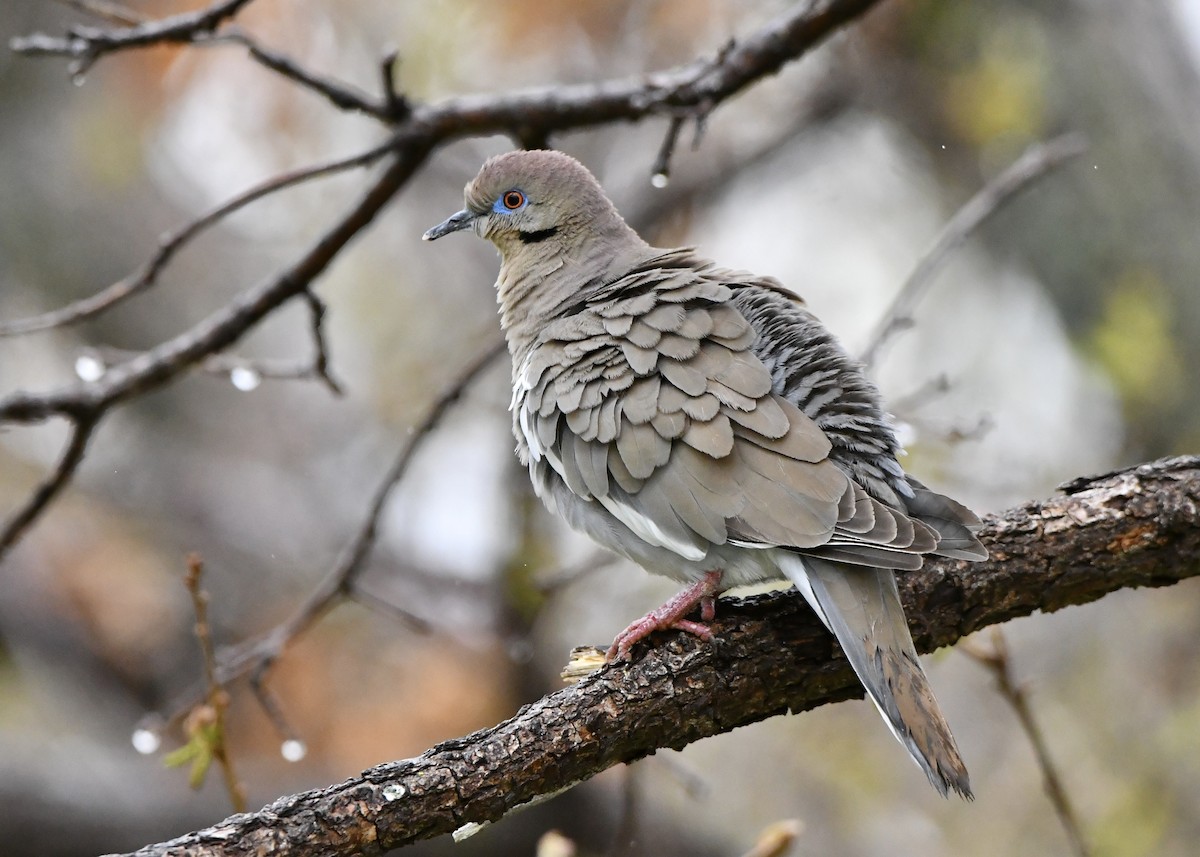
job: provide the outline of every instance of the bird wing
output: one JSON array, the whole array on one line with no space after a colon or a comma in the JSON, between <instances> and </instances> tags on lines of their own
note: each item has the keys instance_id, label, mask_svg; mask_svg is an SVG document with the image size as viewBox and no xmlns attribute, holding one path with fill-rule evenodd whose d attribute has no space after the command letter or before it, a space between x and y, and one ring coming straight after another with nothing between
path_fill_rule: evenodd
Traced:
<instances>
[{"instance_id":1,"label":"bird wing","mask_svg":"<svg viewBox=\"0 0 1200 857\"><path fill-rule=\"evenodd\" d=\"M938 539L931 529L871 497L829 458L831 443L822 430L796 406L773 392L770 372L752 348L758 333L731 302L732 291L694 266L692 257L672 252L591 293L560 316L548 322L516 373L515 417L533 458L546 460L575 496L599 503L643 540L698 561L715 545L730 543L750 548L790 547L844 561L890 568L916 568Z\"/></svg>"}]
</instances>

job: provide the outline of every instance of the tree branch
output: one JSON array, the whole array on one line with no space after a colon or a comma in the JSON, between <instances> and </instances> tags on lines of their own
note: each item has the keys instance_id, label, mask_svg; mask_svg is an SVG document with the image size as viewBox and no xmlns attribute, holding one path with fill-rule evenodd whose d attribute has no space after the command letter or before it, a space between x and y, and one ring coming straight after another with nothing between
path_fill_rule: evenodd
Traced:
<instances>
[{"instance_id":1,"label":"tree branch","mask_svg":"<svg viewBox=\"0 0 1200 857\"><path fill-rule=\"evenodd\" d=\"M97 59L107 53L125 49L164 43L187 42L211 35L220 25L240 12L251 0L222 0L207 7L157 20L150 20L119 28L111 28L76 25L69 28L66 37L54 37L39 33L11 39L10 46L15 52L33 55L61 55L72 57L70 72L76 76L84 74Z\"/></svg>"},{"instance_id":2,"label":"tree branch","mask_svg":"<svg viewBox=\"0 0 1200 857\"><path fill-rule=\"evenodd\" d=\"M0 337L21 335L68 325L92 318L156 284L159 275L178 252L205 230L253 202L299 184L352 169L371 165L395 148L395 140L390 138L360 153L282 173L264 181L233 197L161 238L155 254L138 270L97 293L58 309L40 315L8 322L0 322Z\"/></svg>"},{"instance_id":3,"label":"tree branch","mask_svg":"<svg viewBox=\"0 0 1200 857\"><path fill-rule=\"evenodd\" d=\"M326 99L335 107L341 110L361 112L387 122L393 118L384 97L378 104L367 94L350 85L327 77L319 76L283 54L269 49L260 44L249 34L236 29L231 29L212 40L215 44L232 43L245 47L253 59L265 67Z\"/></svg>"},{"instance_id":4,"label":"tree branch","mask_svg":"<svg viewBox=\"0 0 1200 857\"><path fill-rule=\"evenodd\" d=\"M43 394L18 392L0 400L0 420L28 423L39 422L55 415L78 417L94 415L130 397L162 386L208 355L219 352L241 338L255 324L286 301L302 293L354 236L366 226L416 170L427 152L407 145L394 155L387 168L349 212L329 230L297 262L229 304L193 328L122 365L114 367L97 382L75 385Z\"/></svg>"},{"instance_id":5,"label":"tree branch","mask_svg":"<svg viewBox=\"0 0 1200 857\"><path fill-rule=\"evenodd\" d=\"M861 687L830 637L794 592L722 604L714 644L704 644L686 635L660 635L634 665L611 665L526 707L502 724L438 745L417 758L381 765L340 784L280 799L256 813L233 816L218 825L136 852L137 857L270 854L311 855L373 854L499 818L523 803L559 792L610 767L776 715L861 696ZM1062 494L990 517L981 536L992 558L979 564L933 558L922 571L901 575L901 591L919 649L927 652L986 626L1033 613L1092 601L1120 588L1169 585L1200 573L1200 456L1164 460L1064 485Z\"/></svg>"},{"instance_id":6,"label":"tree branch","mask_svg":"<svg viewBox=\"0 0 1200 857\"><path fill-rule=\"evenodd\" d=\"M89 441L99 421L89 415L73 420L69 440L56 467L33 492L23 506L15 512L0 527L0 563L25 531L60 492L73 476L85 455Z\"/></svg>"},{"instance_id":7,"label":"tree branch","mask_svg":"<svg viewBox=\"0 0 1200 857\"><path fill-rule=\"evenodd\" d=\"M430 622L398 605L389 603L361 588L358 580L375 546L380 518L388 501L426 440L468 388L505 350L503 340L498 339L462 369L433 402L426 416L414 427L392 464L374 491L366 513L354 534L342 550L334 567L289 618L259 635L223 650L218 657L217 678L223 685L248 674L257 697L263 701L263 682L268 672L291 643L342 601L349 598L382 610L405 623L412 630L422 633L430 631ZM178 723L201 698L204 688L190 688L173 703L162 725ZM269 717L277 723L279 719L269 703L265 708Z\"/></svg>"},{"instance_id":8,"label":"tree branch","mask_svg":"<svg viewBox=\"0 0 1200 857\"><path fill-rule=\"evenodd\" d=\"M872 333L860 359L866 367L872 366L882 348L893 335L913 324L912 312L934 279L935 275L953 251L986 220L1029 185L1086 151L1087 141L1078 133L1066 133L1049 141L1030 146L1021 157L977 192L945 225L904 282Z\"/></svg>"}]
</instances>

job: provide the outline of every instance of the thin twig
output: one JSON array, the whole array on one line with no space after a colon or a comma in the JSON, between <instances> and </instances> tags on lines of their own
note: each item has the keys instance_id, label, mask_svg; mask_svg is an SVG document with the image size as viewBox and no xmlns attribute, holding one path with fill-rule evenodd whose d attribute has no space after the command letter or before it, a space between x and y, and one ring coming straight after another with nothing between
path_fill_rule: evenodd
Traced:
<instances>
[{"instance_id":1,"label":"thin twig","mask_svg":"<svg viewBox=\"0 0 1200 857\"><path fill-rule=\"evenodd\" d=\"M379 613L399 621L413 631L422 634L430 634L435 626L429 620L405 610L394 602L378 594L363 586L362 581L356 578L348 587L348 595L353 601Z\"/></svg>"},{"instance_id":2,"label":"thin twig","mask_svg":"<svg viewBox=\"0 0 1200 857\"><path fill-rule=\"evenodd\" d=\"M218 659L218 677L225 684L248 674L260 683L289 645L335 606L347 598L362 598L367 605L379 608L381 599L356 587L357 580L375 543L380 516L393 490L401 480L421 446L449 409L463 394L473 381L504 352L504 342L499 342L475 358L442 392L419 425L415 426L397 457L377 487L362 523L342 551L338 560L321 582L288 619L262 634L222 651ZM418 632L426 632L431 628L428 621L394 604L387 604L387 612ZM173 706L174 712L166 718L173 723L194 703L195 691L190 691L182 698L186 700Z\"/></svg>"},{"instance_id":3,"label":"thin twig","mask_svg":"<svg viewBox=\"0 0 1200 857\"><path fill-rule=\"evenodd\" d=\"M265 672L255 672L251 674L249 685L256 700L265 714L285 743L291 741L299 741L297 734L288 722L283 713L282 706L276 696L265 681Z\"/></svg>"},{"instance_id":4,"label":"thin twig","mask_svg":"<svg viewBox=\"0 0 1200 857\"><path fill-rule=\"evenodd\" d=\"M311 288L305 290L304 295L310 310L310 330L314 347L314 353L311 371L335 395L340 396L344 395L344 388L331 374L327 340L324 331L324 320L327 310L325 303L320 299Z\"/></svg>"},{"instance_id":5,"label":"thin twig","mask_svg":"<svg viewBox=\"0 0 1200 857\"><path fill-rule=\"evenodd\" d=\"M229 696L222 683L218 680L210 628L207 616L208 596L201 586L203 563L196 553L187 557L186 587L191 597L195 618L195 633L201 649L206 689L204 711L193 710L200 720L211 720L211 729L207 730L205 738L192 738L204 741L206 750L220 767L225 785L235 812L244 812L246 808L246 797L244 788L238 780L228 748L226 728L226 716L229 703Z\"/></svg>"},{"instance_id":6,"label":"thin twig","mask_svg":"<svg viewBox=\"0 0 1200 857\"><path fill-rule=\"evenodd\" d=\"M154 255L137 271L97 293L56 310L36 316L0 324L0 337L20 335L69 325L94 317L154 285L164 268L183 247L205 230L256 200L293 186L319 178L370 165L395 147L395 139L391 138L358 154L283 173L250 188L165 236Z\"/></svg>"},{"instance_id":7,"label":"thin twig","mask_svg":"<svg viewBox=\"0 0 1200 857\"><path fill-rule=\"evenodd\" d=\"M56 467L38 486L20 509L13 513L0 530L0 563L4 560L8 552L70 480L83 458L89 441L98 423L98 416L82 415L72 418L71 436Z\"/></svg>"},{"instance_id":8,"label":"thin twig","mask_svg":"<svg viewBox=\"0 0 1200 857\"><path fill-rule=\"evenodd\" d=\"M681 115L671 118L665 135L651 170L652 182L658 187L665 187L669 180L670 172L670 161L676 147L679 134L686 119Z\"/></svg>"},{"instance_id":9,"label":"thin twig","mask_svg":"<svg viewBox=\"0 0 1200 857\"><path fill-rule=\"evenodd\" d=\"M940 373L927 380L911 392L898 396L891 400L890 409L898 415L910 414L921 409L931 402L936 401L950 391L952 384L948 374Z\"/></svg>"},{"instance_id":10,"label":"thin twig","mask_svg":"<svg viewBox=\"0 0 1200 857\"><path fill-rule=\"evenodd\" d=\"M398 62L398 50L392 47L384 55L380 62L379 71L383 104L387 117L390 121L397 122L407 118L412 109L406 97L399 92L396 87L396 69Z\"/></svg>"},{"instance_id":11,"label":"thin twig","mask_svg":"<svg viewBox=\"0 0 1200 857\"><path fill-rule=\"evenodd\" d=\"M218 656L218 673L222 682L227 683L251 673L260 681L291 642L314 624L346 597L344 577L336 570L329 573L288 619L257 637L223 649Z\"/></svg>"},{"instance_id":12,"label":"thin twig","mask_svg":"<svg viewBox=\"0 0 1200 857\"><path fill-rule=\"evenodd\" d=\"M432 431L437 427L452 405L458 401L475 379L485 371L506 350L503 341L498 341L478 355L444 388L419 424L414 427L401 451L377 487L366 517L355 535L344 551L335 569L347 586L361 571L370 552L374 546L379 518L395 486L401 481L415 457Z\"/></svg>"},{"instance_id":13,"label":"thin twig","mask_svg":"<svg viewBox=\"0 0 1200 857\"><path fill-rule=\"evenodd\" d=\"M60 4L94 16L102 20L126 26L134 26L143 24L148 20L146 16L119 4L100 0L57 0Z\"/></svg>"},{"instance_id":14,"label":"thin twig","mask_svg":"<svg viewBox=\"0 0 1200 857\"><path fill-rule=\"evenodd\" d=\"M239 390L246 392L256 389L263 380L283 381L316 380L328 386L329 382L323 378L317 366L318 357L303 361L283 359L252 359L230 354L217 354L203 359L198 368L206 374L227 379ZM117 367L141 356L144 352L132 351L105 346L96 346L81 349L81 358L89 358L95 361L104 372L110 367ZM334 393L341 394L340 389L333 389Z\"/></svg>"},{"instance_id":15,"label":"thin twig","mask_svg":"<svg viewBox=\"0 0 1200 857\"><path fill-rule=\"evenodd\" d=\"M615 564L622 558L608 550L595 550L580 561L570 565L558 567L536 577L534 585L537 590L544 595L548 595L592 574Z\"/></svg>"},{"instance_id":16,"label":"thin twig","mask_svg":"<svg viewBox=\"0 0 1200 857\"><path fill-rule=\"evenodd\" d=\"M354 206L307 250L299 260L213 314L198 325L121 366L115 367L94 384L74 385L43 394L19 392L0 400L0 422L37 423L59 414L97 414L121 402L173 380L195 364L233 344L275 309L298 295L331 263L340 250L376 216L397 190L409 180L427 152L402 145L393 160Z\"/></svg>"},{"instance_id":17,"label":"thin twig","mask_svg":"<svg viewBox=\"0 0 1200 857\"><path fill-rule=\"evenodd\" d=\"M986 220L1026 187L1086 150L1086 140L1079 134L1069 133L1029 148L1009 167L979 190L947 223L906 279L869 339L860 359L865 366L870 367L887 341L895 334L913 324L912 312L934 280L934 276L956 248Z\"/></svg>"},{"instance_id":18,"label":"thin twig","mask_svg":"<svg viewBox=\"0 0 1200 857\"><path fill-rule=\"evenodd\" d=\"M1070 842L1072 849L1078 857L1090 857L1090 852L1062 778L1051 757L1044 735L1034 719L1026 690L1014 681L1011 660L1005 637L999 626L991 629L991 650L983 649L969 640L962 646L963 652L992 673L999 693L1014 711L1033 751L1043 778L1046 792Z\"/></svg>"},{"instance_id":19,"label":"thin twig","mask_svg":"<svg viewBox=\"0 0 1200 857\"><path fill-rule=\"evenodd\" d=\"M214 45L233 43L245 47L252 58L260 64L326 99L336 108L364 113L389 122L394 115L386 104L377 103L366 93L346 83L315 74L287 56L263 46L247 33L237 28L230 28L206 42Z\"/></svg>"},{"instance_id":20,"label":"thin twig","mask_svg":"<svg viewBox=\"0 0 1200 857\"><path fill-rule=\"evenodd\" d=\"M237 14L253 0L222 0L207 7L156 20L146 20L127 27L107 28L76 25L69 27L65 37L54 37L41 33L11 39L10 46L14 52L30 55L56 55L70 57L69 72L76 77L83 75L99 57L116 51L165 43L190 42L209 37L223 23Z\"/></svg>"}]
</instances>

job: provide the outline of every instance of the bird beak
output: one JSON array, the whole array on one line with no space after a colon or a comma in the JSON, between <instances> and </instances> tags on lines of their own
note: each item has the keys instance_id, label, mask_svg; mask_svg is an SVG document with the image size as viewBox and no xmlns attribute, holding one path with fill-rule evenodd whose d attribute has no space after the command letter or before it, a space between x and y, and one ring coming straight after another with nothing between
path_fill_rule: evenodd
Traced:
<instances>
[{"instance_id":1,"label":"bird beak","mask_svg":"<svg viewBox=\"0 0 1200 857\"><path fill-rule=\"evenodd\" d=\"M431 241L453 232L471 228L478 215L467 208L451 215L448 219L426 231L423 236L423 240Z\"/></svg>"}]
</instances>

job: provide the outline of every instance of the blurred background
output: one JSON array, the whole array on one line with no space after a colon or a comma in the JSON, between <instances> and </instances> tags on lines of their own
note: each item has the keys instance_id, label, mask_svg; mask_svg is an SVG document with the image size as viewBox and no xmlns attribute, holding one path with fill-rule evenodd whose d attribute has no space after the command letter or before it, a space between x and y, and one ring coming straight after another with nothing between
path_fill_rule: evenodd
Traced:
<instances>
[{"instance_id":1,"label":"blurred background","mask_svg":"<svg viewBox=\"0 0 1200 857\"><path fill-rule=\"evenodd\" d=\"M696 149L686 128L665 189L649 183L665 120L603 128L552 139L593 169L631 223L658 245L692 244L724 264L774 276L798 292L854 352L861 350L899 285L958 206L1035 141L1079 130L1091 149L1013 200L953 255L906 331L884 348L873 371L895 408L913 474L986 513L1047 494L1070 477L1200 448L1200 6L1192 0L982 0L970 4L890 0L805 59L715 110ZM490 245L462 236L423 246L420 233L461 206L461 188L486 157L514 146L499 136L444 148L319 282L340 399L317 383L265 381L250 391L203 372L121 407L102 426L74 483L0 568L0 855L81 855L132 848L220 820L231 811L217 776L195 794L159 754L138 755L130 738L148 711L165 713L202 674L183 575L188 551L203 556L216 642L233 644L287 617L327 572L361 520L385 470L444 386L498 335L492 284L498 263ZM674 588L622 563L588 571L593 549L542 510L512 454L503 359L475 382L426 446L385 514L363 589L430 622L425 634L358 603L339 607L289 649L268 683L308 754L294 764L281 758L281 735L242 684L234 689L230 742L253 809L281 794L326 784L496 722L554 688L572 645L605 643ZM256 65L236 45L135 51L108 58L74 83L63 61L0 53L0 320L23 318L92 294L144 263L162 234L275 173L365 149L385 134L373 120L345 114ZM466 841L422 843L413 853L530 854L545 831L557 828L585 854L740 855L773 821L800 821L795 854L1055 855L1069 852L1026 739L984 670L958 650L928 658L928 671L972 771L976 803L942 802L862 701L768 721L606 774ZM1096 855L1194 855L1200 828L1200 580L1163 591L1129 591L1006 628L1013 660ZM401 90L418 100L626 76L682 64L760 26L788 4L611 0L572 3L258 0L238 20L252 34L311 68L375 91L379 57L397 47ZM0 395L70 382L88 348L146 349L186 329L297 256L364 189L368 177L354 172L259 201L189 245L151 292L71 329L0 339ZM15 509L55 460L66 432L51 425L0 428L0 515ZM312 350L305 307L288 305L235 349L243 357L305 360ZM59 32L83 13L43 0L6 0L0 35ZM159 16L203 3L139 2L137 11Z\"/></svg>"}]
</instances>

